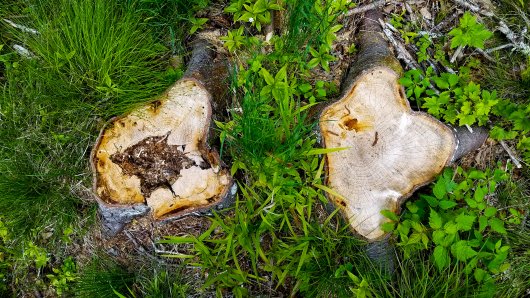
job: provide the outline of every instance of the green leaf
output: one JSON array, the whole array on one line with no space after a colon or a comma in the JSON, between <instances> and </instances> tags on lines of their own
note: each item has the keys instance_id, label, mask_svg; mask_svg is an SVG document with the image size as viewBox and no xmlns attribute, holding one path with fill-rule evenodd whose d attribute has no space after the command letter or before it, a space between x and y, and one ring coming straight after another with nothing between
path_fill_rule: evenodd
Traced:
<instances>
[{"instance_id":1,"label":"green leaf","mask_svg":"<svg viewBox=\"0 0 530 298\"><path fill-rule=\"evenodd\" d=\"M444 231L442 230L434 230L432 234L432 239L435 244L441 244L444 239L446 235Z\"/></svg>"},{"instance_id":2,"label":"green leaf","mask_svg":"<svg viewBox=\"0 0 530 298\"><path fill-rule=\"evenodd\" d=\"M275 81L278 82L286 80L287 76L287 65L285 65L279 70L275 77Z\"/></svg>"},{"instance_id":3,"label":"green leaf","mask_svg":"<svg viewBox=\"0 0 530 298\"><path fill-rule=\"evenodd\" d=\"M399 79L399 83L405 87L409 87L413 85L414 84L412 80L411 79L406 77L403 77Z\"/></svg>"},{"instance_id":4,"label":"green leaf","mask_svg":"<svg viewBox=\"0 0 530 298\"><path fill-rule=\"evenodd\" d=\"M393 221L397 222L399 221L399 217L393 212L389 210L381 210L381 212L380 213L387 218Z\"/></svg>"},{"instance_id":5,"label":"green leaf","mask_svg":"<svg viewBox=\"0 0 530 298\"><path fill-rule=\"evenodd\" d=\"M434 197L428 195L420 194L420 198L424 199L430 206L430 207L434 207L433 208L438 206L438 200Z\"/></svg>"},{"instance_id":6,"label":"green leaf","mask_svg":"<svg viewBox=\"0 0 530 298\"><path fill-rule=\"evenodd\" d=\"M451 221L448 221L444 226L444 231L448 234L456 234L458 230L458 226L455 222Z\"/></svg>"},{"instance_id":7,"label":"green leaf","mask_svg":"<svg viewBox=\"0 0 530 298\"><path fill-rule=\"evenodd\" d=\"M453 201L443 200L439 202L440 209L441 208L445 210L455 207L457 204L457 203Z\"/></svg>"},{"instance_id":8,"label":"green leaf","mask_svg":"<svg viewBox=\"0 0 530 298\"><path fill-rule=\"evenodd\" d=\"M268 85L274 85L275 81L271 74L265 68L261 68L260 73L265 80Z\"/></svg>"},{"instance_id":9,"label":"green leaf","mask_svg":"<svg viewBox=\"0 0 530 298\"><path fill-rule=\"evenodd\" d=\"M507 233L504 226L504 222L498 218L493 217L495 218L489 218L489 225L493 231L494 231L501 234L507 234Z\"/></svg>"},{"instance_id":10,"label":"green leaf","mask_svg":"<svg viewBox=\"0 0 530 298\"><path fill-rule=\"evenodd\" d=\"M435 184L433 188L433 192L437 199L443 199L446 193L445 180L441 179L439 179Z\"/></svg>"},{"instance_id":11,"label":"green leaf","mask_svg":"<svg viewBox=\"0 0 530 298\"><path fill-rule=\"evenodd\" d=\"M516 138L518 135L517 131L507 131L503 128L496 126L495 126L491 129L490 134L491 138L495 139L496 140L510 140Z\"/></svg>"},{"instance_id":12,"label":"green leaf","mask_svg":"<svg viewBox=\"0 0 530 298\"><path fill-rule=\"evenodd\" d=\"M433 255L435 262L436 265L439 270L441 270L445 268L449 265L450 261L450 257L448 252L446 248L440 245L436 246L434 250Z\"/></svg>"},{"instance_id":13,"label":"green leaf","mask_svg":"<svg viewBox=\"0 0 530 298\"><path fill-rule=\"evenodd\" d=\"M448 82L442 78L438 77L432 77L433 81L434 81L438 88L443 89L449 89L450 86Z\"/></svg>"},{"instance_id":14,"label":"green leaf","mask_svg":"<svg viewBox=\"0 0 530 298\"><path fill-rule=\"evenodd\" d=\"M430 210L429 223L430 227L434 229L441 229L443 224L442 218L441 217L435 210L431 208Z\"/></svg>"},{"instance_id":15,"label":"green leaf","mask_svg":"<svg viewBox=\"0 0 530 298\"><path fill-rule=\"evenodd\" d=\"M455 221L457 224L459 230L468 231L472 229L474 221L475 221L476 217L476 216L469 215L465 215L465 213L462 213L456 217Z\"/></svg>"},{"instance_id":16,"label":"green leaf","mask_svg":"<svg viewBox=\"0 0 530 298\"><path fill-rule=\"evenodd\" d=\"M395 229L395 225L397 225L393 222L387 222L382 224L381 229L385 232L391 232ZM338 208L337 210L339 210Z\"/></svg>"},{"instance_id":17,"label":"green leaf","mask_svg":"<svg viewBox=\"0 0 530 298\"><path fill-rule=\"evenodd\" d=\"M474 200L478 202L482 202L487 194L488 193L488 189L485 187L477 187L474 194Z\"/></svg>"},{"instance_id":18,"label":"green leaf","mask_svg":"<svg viewBox=\"0 0 530 298\"><path fill-rule=\"evenodd\" d=\"M319 65L320 61L320 58L314 58L310 60L307 65L308 65L309 68L313 68Z\"/></svg>"},{"instance_id":19,"label":"green leaf","mask_svg":"<svg viewBox=\"0 0 530 298\"><path fill-rule=\"evenodd\" d=\"M495 215L497 211L498 210L494 207L487 207L484 211L484 215L487 217L491 217Z\"/></svg>"},{"instance_id":20,"label":"green leaf","mask_svg":"<svg viewBox=\"0 0 530 298\"><path fill-rule=\"evenodd\" d=\"M299 89L302 93L306 93L310 91L311 89L312 91L312 86L310 84L307 83L299 85Z\"/></svg>"},{"instance_id":21,"label":"green leaf","mask_svg":"<svg viewBox=\"0 0 530 298\"><path fill-rule=\"evenodd\" d=\"M456 257L459 261L465 261L477 255L477 252L474 250L468 245L466 240L460 240L452 245L451 248L452 255Z\"/></svg>"}]
</instances>

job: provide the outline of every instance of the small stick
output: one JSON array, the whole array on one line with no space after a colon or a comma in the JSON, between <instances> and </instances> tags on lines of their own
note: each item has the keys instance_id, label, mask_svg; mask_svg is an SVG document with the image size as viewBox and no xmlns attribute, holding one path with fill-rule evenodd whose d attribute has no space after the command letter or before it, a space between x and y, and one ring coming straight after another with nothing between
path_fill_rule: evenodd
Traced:
<instances>
[{"instance_id":1,"label":"small stick","mask_svg":"<svg viewBox=\"0 0 530 298\"><path fill-rule=\"evenodd\" d=\"M511 44L506 44L492 48L485 50L486 54L487 52L488 54L498 50L504 49L505 48L514 47L514 44L510 43Z\"/></svg>"},{"instance_id":2,"label":"small stick","mask_svg":"<svg viewBox=\"0 0 530 298\"><path fill-rule=\"evenodd\" d=\"M488 17L491 17L495 15L491 12L476 5L472 3L468 0L467 1L461 0L454 0L455 3L466 8L475 13L478 13Z\"/></svg>"},{"instance_id":3,"label":"small stick","mask_svg":"<svg viewBox=\"0 0 530 298\"><path fill-rule=\"evenodd\" d=\"M494 62L495 62L495 59L488 54L488 53L483 50L479 48L477 48L476 51L482 55L488 60Z\"/></svg>"},{"instance_id":4,"label":"small stick","mask_svg":"<svg viewBox=\"0 0 530 298\"><path fill-rule=\"evenodd\" d=\"M522 166L518 159L517 159L512 151L503 140L500 140L499 142L507 153L512 161L515 165L518 168L522 168Z\"/></svg>"},{"instance_id":5,"label":"small stick","mask_svg":"<svg viewBox=\"0 0 530 298\"><path fill-rule=\"evenodd\" d=\"M348 17L356 14L363 13L367 11L371 10L384 5L391 1L385 0L378 0L369 4L358 7L356 7L352 9L344 15Z\"/></svg>"},{"instance_id":6,"label":"small stick","mask_svg":"<svg viewBox=\"0 0 530 298\"><path fill-rule=\"evenodd\" d=\"M391 31L387 27L386 23L384 23L380 18L379 21L383 29L383 32L387 38L388 38L396 50L397 52L397 58L402 60L406 63L409 68L414 69L419 69L420 67L415 61L408 51L406 50L404 45L397 41L393 36Z\"/></svg>"},{"instance_id":7,"label":"small stick","mask_svg":"<svg viewBox=\"0 0 530 298\"><path fill-rule=\"evenodd\" d=\"M462 54L464 47L465 46L460 45L456 50L450 60L450 63L454 63L458 57L459 56Z\"/></svg>"}]
</instances>

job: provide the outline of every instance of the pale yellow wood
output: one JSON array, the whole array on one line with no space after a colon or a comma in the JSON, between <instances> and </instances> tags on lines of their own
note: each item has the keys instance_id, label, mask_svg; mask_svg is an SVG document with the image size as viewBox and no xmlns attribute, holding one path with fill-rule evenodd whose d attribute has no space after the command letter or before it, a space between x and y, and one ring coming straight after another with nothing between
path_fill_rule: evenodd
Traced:
<instances>
[{"instance_id":1,"label":"pale yellow wood","mask_svg":"<svg viewBox=\"0 0 530 298\"><path fill-rule=\"evenodd\" d=\"M210 94L195 79L183 79L170 88L158 101L136 110L125 116L115 120L102 134L94 152L93 162L96 171L95 192L104 202L112 204L124 204L145 203L151 207L154 217L159 218L169 213L176 212L185 208L189 211L215 203L227 193L232 181L227 171L221 168L218 157L212 155L205 147L205 137L207 136L211 118ZM151 192L147 197L141 190L141 180L133 175L125 175L123 169L110 158L115 154L121 153L149 137L167 136L167 145L177 145L181 153L192 161L195 165L181 169L178 179L171 184L172 191L167 187L160 187ZM208 168L198 166L206 163L210 164Z\"/></svg>"},{"instance_id":2,"label":"pale yellow wood","mask_svg":"<svg viewBox=\"0 0 530 298\"><path fill-rule=\"evenodd\" d=\"M349 221L353 230L369 240L375 240L385 235L380 226L388 220L379 212L385 209L397 212L402 201L409 196L416 188L429 182L439 173L452 157L456 141L452 131L436 119L424 113L412 111L401 87L398 83L398 74L386 67L376 67L358 77L354 85L344 97L324 110L320 118L320 127L325 147L330 148L348 147L345 150L327 154L327 185L343 196L346 200L330 196L331 199Z\"/></svg>"}]
</instances>

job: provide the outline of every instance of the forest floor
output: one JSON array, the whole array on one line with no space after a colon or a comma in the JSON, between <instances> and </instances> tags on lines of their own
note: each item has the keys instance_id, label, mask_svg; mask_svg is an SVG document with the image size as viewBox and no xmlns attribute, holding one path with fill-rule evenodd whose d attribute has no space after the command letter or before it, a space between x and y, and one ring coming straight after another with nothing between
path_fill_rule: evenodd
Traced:
<instances>
[{"instance_id":1,"label":"forest floor","mask_svg":"<svg viewBox=\"0 0 530 298\"><path fill-rule=\"evenodd\" d=\"M530 31L530 4L525 0L316 1L312 0L180 0L94 1L72 0L3 0L0 9L0 297L466 297L530 297ZM320 107L340 98L342 81L359 49L358 36L363 13L370 8L382 9L384 16L380 21L386 38L405 70L400 80L413 110L425 112L453 126L483 126L491 132L484 145L448 168L430 184L418 190L404 205L399 215L384 213L390 220L383 228L388 232L396 267L390 272L368 258L365 241L354 235L338 212L328 213L324 166L315 116ZM210 143L229 167L238 187L235 204L222 211L161 223L146 217L135 219L114 237L103 232L93 191L89 156L101 129L108 120L152 101L184 75L192 41L199 37L208 38L217 51L231 60L229 108L218 112L212 128L217 138Z\"/></svg>"}]
</instances>

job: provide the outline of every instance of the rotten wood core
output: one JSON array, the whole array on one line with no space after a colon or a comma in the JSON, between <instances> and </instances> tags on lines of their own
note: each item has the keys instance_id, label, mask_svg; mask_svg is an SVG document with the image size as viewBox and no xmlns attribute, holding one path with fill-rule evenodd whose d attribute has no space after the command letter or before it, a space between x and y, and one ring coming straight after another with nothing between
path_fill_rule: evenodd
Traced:
<instances>
[{"instance_id":1,"label":"rotten wood core","mask_svg":"<svg viewBox=\"0 0 530 298\"><path fill-rule=\"evenodd\" d=\"M212 106L223 106L215 101L213 95L222 98L227 71L222 71L223 66L215 65L215 53L204 40L195 44L186 75L155 101L128 114L114 119L103 129L94 148L91 160L94 173L94 189L104 220L112 223L109 228L114 235L131 217L143 215L148 208L155 219L177 218L189 214L207 210L227 202L232 194L233 181L226 166L221 161L216 151L208 146L208 140L213 111Z\"/></svg>"},{"instance_id":2,"label":"rotten wood core","mask_svg":"<svg viewBox=\"0 0 530 298\"><path fill-rule=\"evenodd\" d=\"M330 200L339 208L355 232L370 241L383 239L385 235L381 228L382 224L390 221L381 214L381 210L389 210L398 213L401 205L415 190L431 181L448 165L465 154L478 148L486 139L488 133L484 129L474 128L472 133L464 129L453 129L426 113L412 111L404 93L403 87L398 82L402 72L401 66L391 51L383 35L378 20L383 17L379 11L371 10L366 13L360 33L360 51L343 85L343 94L341 98L324 109L320 116L319 126L325 148L345 148L347 149L326 154L326 174L328 186L341 196L329 195Z\"/></svg>"}]
</instances>

